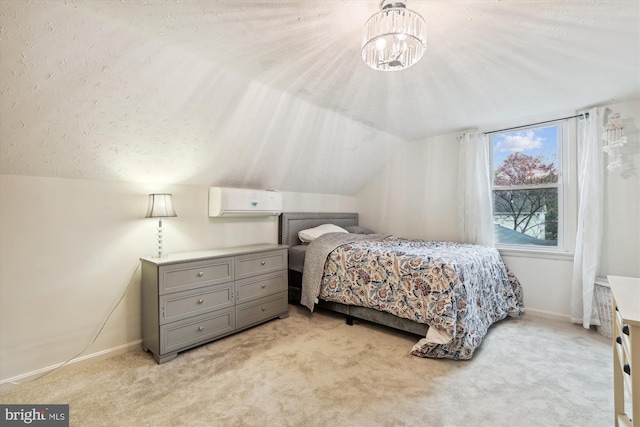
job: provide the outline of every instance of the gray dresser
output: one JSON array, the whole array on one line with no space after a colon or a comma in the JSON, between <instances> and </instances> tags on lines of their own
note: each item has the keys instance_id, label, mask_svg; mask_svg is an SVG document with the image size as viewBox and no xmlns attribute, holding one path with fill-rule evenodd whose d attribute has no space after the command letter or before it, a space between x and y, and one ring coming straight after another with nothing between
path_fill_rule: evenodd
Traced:
<instances>
[{"instance_id":1,"label":"gray dresser","mask_svg":"<svg viewBox=\"0 0 640 427\"><path fill-rule=\"evenodd\" d=\"M150 351L159 364L177 357L177 353L277 317L284 318L288 316L287 245L260 244L216 250L174 254L162 258L142 257L142 346L145 351Z\"/></svg>"}]
</instances>

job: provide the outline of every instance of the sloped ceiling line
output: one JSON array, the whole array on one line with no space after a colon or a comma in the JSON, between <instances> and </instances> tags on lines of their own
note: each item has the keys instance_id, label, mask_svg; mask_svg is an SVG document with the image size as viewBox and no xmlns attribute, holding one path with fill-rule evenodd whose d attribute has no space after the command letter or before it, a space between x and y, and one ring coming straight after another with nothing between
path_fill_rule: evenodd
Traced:
<instances>
[{"instance_id":1,"label":"sloped ceiling line","mask_svg":"<svg viewBox=\"0 0 640 427\"><path fill-rule=\"evenodd\" d=\"M570 110L607 101L637 99L639 91L640 20L637 1L595 2L479 2L445 1L413 2L411 7L428 20L428 49L420 64L396 74L371 71L360 59L360 31L366 19L378 10L379 1L240 1L88 0L33 2L6 0L0 2L0 96L0 173L73 178L240 186L350 195L356 194L404 143L516 118Z\"/></svg>"}]
</instances>

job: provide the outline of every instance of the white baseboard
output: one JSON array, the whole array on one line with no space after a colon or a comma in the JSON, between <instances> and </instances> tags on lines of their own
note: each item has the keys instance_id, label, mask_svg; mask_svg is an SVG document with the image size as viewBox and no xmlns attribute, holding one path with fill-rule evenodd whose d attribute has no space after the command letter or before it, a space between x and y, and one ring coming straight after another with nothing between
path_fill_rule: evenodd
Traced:
<instances>
[{"instance_id":1,"label":"white baseboard","mask_svg":"<svg viewBox=\"0 0 640 427\"><path fill-rule=\"evenodd\" d=\"M571 323L571 318L567 315L562 315L557 313L547 312L543 310L539 310L535 309L525 308L525 315L529 315L539 317Z\"/></svg>"},{"instance_id":2,"label":"white baseboard","mask_svg":"<svg viewBox=\"0 0 640 427\"><path fill-rule=\"evenodd\" d=\"M74 358L68 361L46 367L6 379L0 380L0 391L5 391L18 386L24 383L38 378L55 370L80 363L86 363L108 358L134 350L142 343L142 340L136 340L136 341Z\"/></svg>"}]
</instances>

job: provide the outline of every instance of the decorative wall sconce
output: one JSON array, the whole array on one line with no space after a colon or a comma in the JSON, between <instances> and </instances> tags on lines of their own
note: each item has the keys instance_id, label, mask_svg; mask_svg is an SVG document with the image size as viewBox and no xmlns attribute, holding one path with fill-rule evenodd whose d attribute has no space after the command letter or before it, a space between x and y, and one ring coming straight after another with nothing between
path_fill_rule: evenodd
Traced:
<instances>
[{"instance_id":1,"label":"decorative wall sconce","mask_svg":"<svg viewBox=\"0 0 640 427\"><path fill-rule=\"evenodd\" d=\"M157 232L157 257L160 258L164 257L163 250L163 229L162 218L167 217L178 217L173 207L171 194L149 194L149 203L147 212L145 218L159 218L159 222Z\"/></svg>"},{"instance_id":2,"label":"decorative wall sconce","mask_svg":"<svg viewBox=\"0 0 640 427\"><path fill-rule=\"evenodd\" d=\"M604 144L602 149L608 154L609 160L607 167L608 171L612 171L619 167L622 167L622 157L620 150L623 145L627 143L627 139L624 135L624 125L621 120L619 113L612 113L609 117L607 122L604 127L602 137Z\"/></svg>"}]
</instances>

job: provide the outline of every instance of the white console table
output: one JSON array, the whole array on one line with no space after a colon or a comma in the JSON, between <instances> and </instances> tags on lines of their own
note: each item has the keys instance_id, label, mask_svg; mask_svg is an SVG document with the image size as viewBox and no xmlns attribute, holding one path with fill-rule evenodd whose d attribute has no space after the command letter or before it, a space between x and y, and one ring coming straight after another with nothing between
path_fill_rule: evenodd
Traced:
<instances>
[{"instance_id":1,"label":"white console table","mask_svg":"<svg viewBox=\"0 0 640 427\"><path fill-rule=\"evenodd\" d=\"M614 369L614 414L616 427L640 427L640 278L613 276L608 276L613 298L613 323ZM625 407L625 392L631 403L630 414Z\"/></svg>"}]
</instances>

